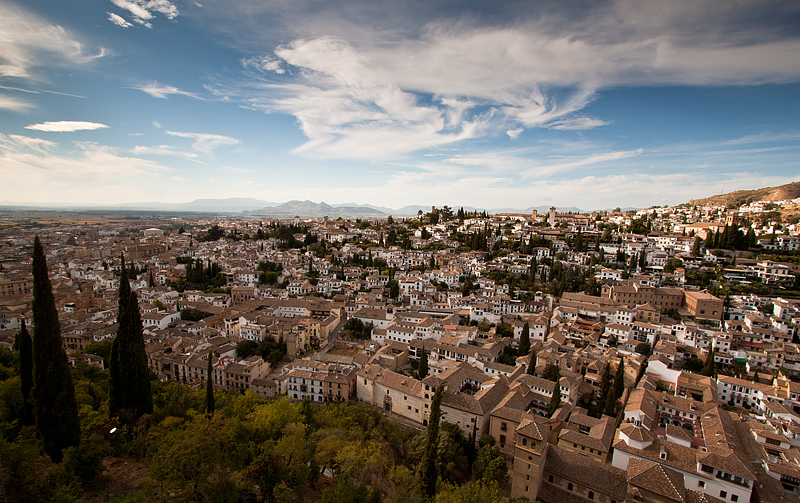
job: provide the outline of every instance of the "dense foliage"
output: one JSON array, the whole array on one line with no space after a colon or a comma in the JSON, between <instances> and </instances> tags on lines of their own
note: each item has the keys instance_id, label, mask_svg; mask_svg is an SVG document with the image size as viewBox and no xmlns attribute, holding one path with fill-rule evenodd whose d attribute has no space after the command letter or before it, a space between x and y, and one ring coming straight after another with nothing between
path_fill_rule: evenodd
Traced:
<instances>
[{"instance_id":1,"label":"dense foliage","mask_svg":"<svg viewBox=\"0 0 800 503\"><path fill-rule=\"evenodd\" d=\"M437 435L405 428L386 419L379 409L350 402L321 405L293 402L283 397L264 400L249 392L214 391L214 415L204 413L208 406L207 390L194 391L178 383L153 381L154 413L124 426L108 416L108 374L78 360L72 372L80 414L81 444L64 450L64 462L57 465L44 456L43 444L32 428L19 425L22 409L18 370L18 354L0 348L0 418L3 426L0 444L8 500L24 502L67 501L124 501L299 502L305 500L329 502L371 501L424 502L421 469L423 458L430 459L435 486L432 501L502 501L499 485L508 477L492 446L476 452L474 438L466 438L455 424L441 423Z\"/></svg>"}]
</instances>

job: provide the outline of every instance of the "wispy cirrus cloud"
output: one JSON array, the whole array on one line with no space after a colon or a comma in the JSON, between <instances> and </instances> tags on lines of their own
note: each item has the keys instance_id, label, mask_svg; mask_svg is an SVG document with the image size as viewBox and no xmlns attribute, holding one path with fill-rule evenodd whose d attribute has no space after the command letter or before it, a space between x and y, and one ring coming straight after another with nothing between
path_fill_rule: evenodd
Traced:
<instances>
[{"instance_id":1,"label":"wispy cirrus cloud","mask_svg":"<svg viewBox=\"0 0 800 503\"><path fill-rule=\"evenodd\" d=\"M610 124L610 122L595 118L589 117L582 116L578 117L560 119L547 124L546 127L550 129L563 130L586 130L608 125Z\"/></svg>"},{"instance_id":2,"label":"wispy cirrus cloud","mask_svg":"<svg viewBox=\"0 0 800 503\"><path fill-rule=\"evenodd\" d=\"M99 123L80 121L55 121L36 124L32 124L25 127L27 129L48 132L72 132L86 130L106 129L110 126Z\"/></svg>"},{"instance_id":3,"label":"wispy cirrus cloud","mask_svg":"<svg viewBox=\"0 0 800 503\"><path fill-rule=\"evenodd\" d=\"M148 94L153 97L161 99L165 99L170 95L181 95L191 97L197 99L202 99L201 97L193 93L181 90L173 86L163 85L157 83L157 82L153 82L145 85L131 86L131 88L140 90Z\"/></svg>"},{"instance_id":4,"label":"wispy cirrus cloud","mask_svg":"<svg viewBox=\"0 0 800 503\"><path fill-rule=\"evenodd\" d=\"M22 112L32 108L32 104L24 100L17 98L9 96L4 95L0 95L0 110L7 110L17 112Z\"/></svg>"},{"instance_id":5,"label":"wispy cirrus cloud","mask_svg":"<svg viewBox=\"0 0 800 503\"><path fill-rule=\"evenodd\" d=\"M57 148L57 143L47 140L19 135L6 135L0 134L0 149L7 151L18 152L26 150L41 154L55 151Z\"/></svg>"},{"instance_id":6,"label":"wispy cirrus cloud","mask_svg":"<svg viewBox=\"0 0 800 503\"><path fill-rule=\"evenodd\" d=\"M458 19L429 3L416 2L411 10L353 0L345 8L324 5L310 14L281 3L256 6L247 1L231 0L221 4L208 2L205 9L219 21L214 26L253 47L266 32L262 23L280 19L286 43L267 53L243 60L246 77L240 81L215 82L208 88L219 96L268 113L285 113L295 117L308 141L294 152L313 157L380 160L398 159L410 153L505 133L512 141L528 128L545 128L556 131L581 131L609 125L609 120L580 114L606 87L646 85L752 85L800 81L800 36L781 20L798 14L790 4L773 5L770 19L763 18L763 5L754 0L742 0L734 10L727 2L715 0L688 3L667 0L657 3L617 0L596 2L582 10L551 2L522 9L500 9L488 18L468 7Z\"/></svg>"},{"instance_id":7,"label":"wispy cirrus cloud","mask_svg":"<svg viewBox=\"0 0 800 503\"><path fill-rule=\"evenodd\" d=\"M101 47L93 53L89 52L76 36L63 27L50 24L31 13L10 3L0 3L0 73L0 77L11 77L25 79L38 79L38 69L50 66L66 66L86 63L102 57L106 54L105 49Z\"/></svg>"},{"instance_id":8,"label":"wispy cirrus cloud","mask_svg":"<svg viewBox=\"0 0 800 503\"><path fill-rule=\"evenodd\" d=\"M188 152L177 149L175 147L168 145L162 145L148 146L136 145L132 151L135 155L152 155L177 157L195 161L197 160L198 154L193 152Z\"/></svg>"},{"instance_id":9,"label":"wispy cirrus cloud","mask_svg":"<svg viewBox=\"0 0 800 503\"><path fill-rule=\"evenodd\" d=\"M187 138L193 140L192 147L195 151L200 152L208 156L212 155L215 149L224 147L237 145L241 143L238 139L222 135L213 134L167 131L166 133L170 135L183 138Z\"/></svg>"},{"instance_id":10,"label":"wispy cirrus cloud","mask_svg":"<svg viewBox=\"0 0 800 503\"><path fill-rule=\"evenodd\" d=\"M125 10L134 22L151 29L152 25L151 21L155 18L155 13L163 14L168 20L174 20L180 14L176 6L168 0L111 0L112 3L121 9ZM129 27L133 25L117 14L109 13L109 20L115 24L122 27Z\"/></svg>"}]
</instances>

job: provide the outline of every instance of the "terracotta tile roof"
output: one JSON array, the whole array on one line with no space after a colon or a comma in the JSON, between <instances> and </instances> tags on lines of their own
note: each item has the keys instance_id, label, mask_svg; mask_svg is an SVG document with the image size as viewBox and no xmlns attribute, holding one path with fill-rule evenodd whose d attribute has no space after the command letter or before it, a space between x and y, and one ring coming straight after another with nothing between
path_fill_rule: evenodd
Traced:
<instances>
[{"instance_id":1,"label":"terracotta tile roof","mask_svg":"<svg viewBox=\"0 0 800 503\"><path fill-rule=\"evenodd\" d=\"M671 499L678 501L684 501L686 490L684 484L684 479L683 475L673 470L658 463L633 457L629 461L627 473L628 473L628 482L632 485Z\"/></svg>"},{"instance_id":2,"label":"terracotta tile roof","mask_svg":"<svg viewBox=\"0 0 800 503\"><path fill-rule=\"evenodd\" d=\"M554 445L549 445L545 463L544 470L560 476L590 489L606 495L617 501L625 500L627 492L627 486L626 471L581 455Z\"/></svg>"}]
</instances>

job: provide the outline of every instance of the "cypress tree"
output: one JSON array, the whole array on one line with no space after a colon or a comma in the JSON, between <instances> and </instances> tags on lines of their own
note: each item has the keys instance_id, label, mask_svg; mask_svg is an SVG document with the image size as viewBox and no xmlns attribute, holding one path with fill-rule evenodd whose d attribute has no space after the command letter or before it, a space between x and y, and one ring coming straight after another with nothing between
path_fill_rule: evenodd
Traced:
<instances>
[{"instance_id":1,"label":"cypress tree","mask_svg":"<svg viewBox=\"0 0 800 503\"><path fill-rule=\"evenodd\" d=\"M615 400L620 399L623 395L625 386L624 379L624 358L622 358L617 368L612 387L613 393Z\"/></svg>"},{"instance_id":2,"label":"cypress tree","mask_svg":"<svg viewBox=\"0 0 800 503\"><path fill-rule=\"evenodd\" d=\"M32 344L33 356L33 385L32 392L36 425L43 442L45 451L55 463L60 463L63 457L62 452L65 448L78 445L80 440L80 427L72 380L66 354L63 345L58 317L43 248L38 236L36 236L32 255L33 293L32 312L34 332Z\"/></svg>"},{"instance_id":3,"label":"cypress tree","mask_svg":"<svg viewBox=\"0 0 800 503\"><path fill-rule=\"evenodd\" d=\"M552 417L553 415L560 406L561 400L560 381L555 381L554 389L548 411L549 416Z\"/></svg>"},{"instance_id":4,"label":"cypress tree","mask_svg":"<svg viewBox=\"0 0 800 503\"><path fill-rule=\"evenodd\" d=\"M33 379L33 364L32 341L27 329L24 320L17 335L16 346L19 352L20 364L21 388L23 403L22 415L20 421L22 425L34 425L33 405L31 401L31 392L34 384Z\"/></svg>"},{"instance_id":5,"label":"cypress tree","mask_svg":"<svg viewBox=\"0 0 800 503\"><path fill-rule=\"evenodd\" d=\"M698 235L697 237L696 235L693 245L691 253L692 256L696 257L700 256L701 248L701 241Z\"/></svg>"},{"instance_id":6,"label":"cypress tree","mask_svg":"<svg viewBox=\"0 0 800 503\"><path fill-rule=\"evenodd\" d=\"M212 368L213 352L210 352L208 356L207 372L206 393L206 412L209 416L213 415L215 408L215 403L213 387Z\"/></svg>"},{"instance_id":7,"label":"cypress tree","mask_svg":"<svg viewBox=\"0 0 800 503\"><path fill-rule=\"evenodd\" d=\"M418 378L421 379L425 378L428 374L429 370L428 365L428 356L423 346L418 369Z\"/></svg>"},{"instance_id":8,"label":"cypress tree","mask_svg":"<svg viewBox=\"0 0 800 503\"><path fill-rule=\"evenodd\" d=\"M126 416L137 420L141 415L152 413L153 408L150 382L145 350L141 318L136 294L131 291L123 256L122 262L119 291L117 324L119 328L112 344L110 363L110 375L109 392L110 398L109 411L111 416L120 415L124 410Z\"/></svg>"},{"instance_id":9,"label":"cypress tree","mask_svg":"<svg viewBox=\"0 0 800 503\"><path fill-rule=\"evenodd\" d=\"M616 411L616 403L617 401L615 397L613 392L609 392L607 396L604 406L604 414L610 416L614 416Z\"/></svg>"},{"instance_id":10,"label":"cypress tree","mask_svg":"<svg viewBox=\"0 0 800 503\"><path fill-rule=\"evenodd\" d=\"M530 352L530 334L529 323L525 322L523 326L522 331L519 347L519 354L526 354Z\"/></svg>"},{"instance_id":11,"label":"cypress tree","mask_svg":"<svg viewBox=\"0 0 800 503\"><path fill-rule=\"evenodd\" d=\"M612 379L611 375L610 364L607 362L605 366L601 375L600 386L600 400L601 402L606 400L608 395L609 390L611 387Z\"/></svg>"},{"instance_id":12,"label":"cypress tree","mask_svg":"<svg viewBox=\"0 0 800 503\"><path fill-rule=\"evenodd\" d=\"M529 360L529 364L527 370L527 374L530 375L535 375L535 370L537 358L536 352L535 351L531 351Z\"/></svg>"},{"instance_id":13,"label":"cypress tree","mask_svg":"<svg viewBox=\"0 0 800 503\"><path fill-rule=\"evenodd\" d=\"M713 377L716 373L716 369L714 357L714 350L712 345L710 349L706 359L705 366L702 373L706 376Z\"/></svg>"},{"instance_id":14,"label":"cypress tree","mask_svg":"<svg viewBox=\"0 0 800 503\"><path fill-rule=\"evenodd\" d=\"M423 493L431 499L435 494L437 477L437 470L436 463L438 455L438 439L441 402L445 384L441 383L438 387L432 399L431 410L428 421L424 453L421 464Z\"/></svg>"}]
</instances>

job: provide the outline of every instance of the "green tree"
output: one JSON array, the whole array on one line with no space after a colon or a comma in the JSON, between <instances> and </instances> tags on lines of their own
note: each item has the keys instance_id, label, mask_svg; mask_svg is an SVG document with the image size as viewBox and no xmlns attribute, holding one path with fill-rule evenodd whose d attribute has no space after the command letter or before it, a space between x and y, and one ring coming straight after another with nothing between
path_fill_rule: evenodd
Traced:
<instances>
[{"instance_id":1,"label":"green tree","mask_svg":"<svg viewBox=\"0 0 800 503\"><path fill-rule=\"evenodd\" d=\"M418 378L421 379L425 378L428 374L429 370L428 363L428 356L423 346L418 369Z\"/></svg>"},{"instance_id":2,"label":"green tree","mask_svg":"<svg viewBox=\"0 0 800 503\"><path fill-rule=\"evenodd\" d=\"M208 356L207 370L206 395L206 412L209 416L213 415L215 408L215 404L213 384L213 367L212 369L213 352L210 352Z\"/></svg>"},{"instance_id":3,"label":"green tree","mask_svg":"<svg viewBox=\"0 0 800 503\"><path fill-rule=\"evenodd\" d=\"M473 466L475 470L475 478L488 485L494 482L501 483L505 481L507 476L508 467L500 452L498 446L487 444L480 448Z\"/></svg>"},{"instance_id":4,"label":"green tree","mask_svg":"<svg viewBox=\"0 0 800 503\"><path fill-rule=\"evenodd\" d=\"M611 389L612 379L610 367L610 364L607 362L602 372L599 386L600 390L600 401L603 402L606 400L610 389Z\"/></svg>"},{"instance_id":5,"label":"green tree","mask_svg":"<svg viewBox=\"0 0 800 503\"><path fill-rule=\"evenodd\" d=\"M525 322L523 326L519 346L519 354L522 355L526 354L530 352L530 330L529 323Z\"/></svg>"},{"instance_id":6,"label":"green tree","mask_svg":"<svg viewBox=\"0 0 800 503\"><path fill-rule=\"evenodd\" d=\"M529 362L527 370L527 374L530 375L534 375L535 373L535 369L537 360L537 356L535 350L530 352Z\"/></svg>"},{"instance_id":7,"label":"green tree","mask_svg":"<svg viewBox=\"0 0 800 503\"><path fill-rule=\"evenodd\" d=\"M33 364L32 341L27 329L24 320L17 335L17 341L16 346L18 350L20 363L19 365L20 371L21 390L23 403L22 404L22 414L20 420L21 425L34 425L33 405L31 401L31 393L34 384L33 379Z\"/></svg>"},{"instance_id":8,"label":"green tree","mask_svg":"<svg viewBox=\"0 0 800 503\"><path fill-rule=\"evenodd\" d=\"M624 376L624 369L625 367L624 358L621 358L619 365L617 367L612 387L613 392L615 399L620 399L624 392L625 387Z\"/></svg>"},{"instance_id":9,"label":"green tree","mask_svg":"<svg viewBox=\"0 0 800 503\"><path fill-rule=\"evenodd\" d=\"M617 401L613 392L613 391L608 393L604 406L604 414L611 416L614 416L616 412L616 407Z\"/></svg>"},{"instance_id":10,"label":"green tree","mask_svg":"<svg viewBox=\"0 0 800 503\"><path fill-rule=\"evenodd\" d=\"M387 285L389 289L389 297L394 300L398 298L400 293L399 283L395 280L393 280L393 279L389 281Z\"/></svg>"},{"instance_id":11,"label":"green tree","mask_svg":"<svg viewBox=\"0 0 800 503\"><path fill-rule=\"evenodd\" d=\"M438 387L433 397L428 421L425 444L425 448L421 465L421 473L423 492L428 498L435 496L437 476L437 468L436 466L441 403L444 390L444 385L442 382Z\"/></svg>"},{"instance_id":12,"label":"green tree","mask_svg":"<svg viewBox=\"0 0 800 503\"><path fill-rule=\"evenodd\" d=\"M45 451L55 463L60 463L63 458L63 450L72 446L78 446L80 439L80 428L73 384L60 331L60 326L43 248L38 236L35 236L32 258L33 288L32 314L34 330L33 341L33 387L32 392L36 425L43 442Z\"/></svg>"},{"instance_id":13,"label":"green tree","mask_svg":"<svg viewBox=\"0 0 800 503\"><path fill-rule=\"evenodd\" d=\"M557 364L552 362L548 362L543 371L543 378L551 381L558 382L560 379L560 370Z\"/></svg>"},{"instance_id":14,"label":"green tree","mask_svg":"<svg viewBox=\"0 0 800 503\"><path fill-rule=\"evenodd\" d=\"M709 350L703 370L702 374L706 376L713 377L716 373L716 366L714 356L714 350L713 345L709 348Z\"/></svg>"},{"instance_id":15,"label":"green tree","mask_svg":"<svg viewBox=\"0 0 800 503\"><path fill-rule=\"evenodd\" d=\"M554 385L554 389L551 400L549 406L548 413L551 418L560 406L561 402L561 395L560 384L557 380Z\"/></svg>"},{"instance_id":16,"label":"green tree","mask_svg":"<svg viewBox=\"0 0 800 503\"><path fill-rule=\"evenodd\" d=\"M699 236L696 236L693 245L691 253L692 256L696 257L700 256L701 252L701 241Z\"/></svg>"},{"instance_id":17,"label":"green tree","mask_svg":"<svg viewBox=\"0 0 800 503\"><path fill-rule=\"evenodd\" d=\"M149 370L147 365L141 317L136 294L131 291L123 256L119 290L117 323L118 329L112 347L109 374L109 411L111 416L124 415L134 419L153 412L153 406Z\"/></svg>"}]
</instances>

